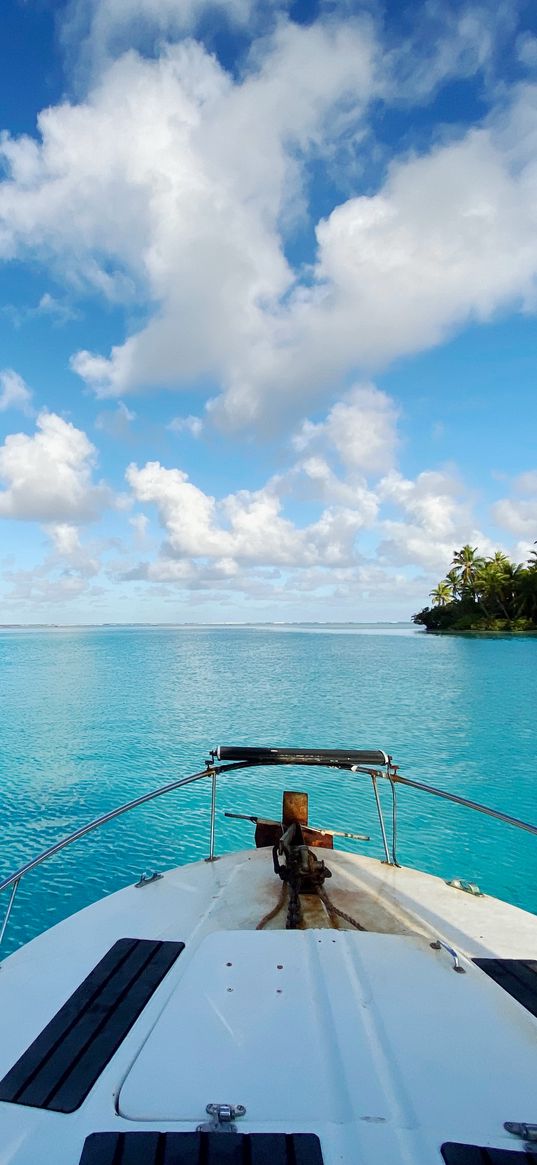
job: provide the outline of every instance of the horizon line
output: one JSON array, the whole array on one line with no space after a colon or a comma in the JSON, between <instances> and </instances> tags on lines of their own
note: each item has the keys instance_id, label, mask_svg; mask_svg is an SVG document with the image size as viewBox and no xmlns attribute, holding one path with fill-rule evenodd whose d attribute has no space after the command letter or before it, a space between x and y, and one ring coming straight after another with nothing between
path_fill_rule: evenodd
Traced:
<instances>
[{"instance_id":1,"label":"horizon line","mask_svg":"<svg viewBox=\"0 0 537 1165\"><path fill-rule=\"evenodd\" d=\"M287 621L275 620L219 621L211 622L189 621L182 622L162 621L155 622L149 621L119 621L63 623L45 622L26 622L0 623L0 630L19 629L61 629L83 627L94 628L117 627L240 627L267 626L281 627L300 626L332 626L336 627L367 626L407 626L412 620L381 620L352 621L348 620L338 621L315 620Z\"/></svg>"}]
</instances>

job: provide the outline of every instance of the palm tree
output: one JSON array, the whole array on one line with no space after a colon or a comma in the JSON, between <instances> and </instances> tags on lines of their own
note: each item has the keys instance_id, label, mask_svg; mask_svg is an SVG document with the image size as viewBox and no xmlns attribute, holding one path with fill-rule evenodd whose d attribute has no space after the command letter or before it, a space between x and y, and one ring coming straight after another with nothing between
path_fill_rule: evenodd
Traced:
<instances>
[{"instance_id":1,"label":"palm tree","mask_svg":"<svg viewBox=\"0 0 537 1165\"><path fill-rule=\"evenodd\" d=\"M492 612L484 602L500 608L504 618L508 620L510 616L504 605L503 596L506 576L505 572L510 560L506 559L503 563L501 553L497 551L497 555L483 563L477 571L475 577L475 585L479 603L489 618Z\"/></svg>"},{"instance_id":2,"label":"palm tree","mask_svg":"<svg viewBox=\"0 0 537 1165\"><path fill-rule=\"evenodd\" d=\"M458 573L455 569L451 569L451 570L447 572L446 579L450 586L452 591L452 597L456 600L459 596L459 577Z\"/></svg>"},{"instance_id":3,"label":"palm tree","mask_svg":"<svg viewBox=\"0 0 537 1165\"><path fill-rule=\"evenodd\" d=\"M511 612L511 618L516 618L517 599L520 581L524 568L521 564L517 564L508 561L503 573L503 598L504 602Z\"/></svg>"},{"instance_id":4,"label":"palm tree","mask_svg":"<svg viewBox=\"0 0 537 1165\"><path fill-rule=\"evenodd\" d=\"M502 551L498 550L486 561L489 563L502 568L507 567L510 563L508 556Z\"/></svg>"},{"instance_id":5,"label":"palm tree","mask_svg":"<svg viewBox=\"0 0 537 1165\"><path fill-rule=\"evenodd\" d=\"M433 630L466 629L471 627L498 626L498 620L515 630L537 628L537 550L532 550L526 566L512 562L504 552L499 550L486 559L478 555L477 549L467 544L454 552L453 561L447 575L430 593L434 605L418 613L413 620ZM438 607L450 609L440 614Z\"/></svg>"},{"instance_id":6,"label":"palm tree","mask_svg":"<svg viewBox=\"0 0 537 1165\"><path fill-rule=\"evenodd\" d=\"M535 565L529 564L527 568L522 568L517 580L516 617L525 617L533 623L537 624L537 559Z\"/></svg>"},{"instance_id":7,"label":"palm tree","mask_svg":"<svg viewBox=\"0 0 537 1165\"><path fill-rule=\"evenodd\" d=\"M434 605L439 606L445 606L452 600L453 596L452 586L447 579L440 582L433 591L430 592L430 595L433 600Z\"/></svg>"},{"instance_id":8,"label":"palm tree","mask_svg":"<svg viewBox=\"0 0 537 1165\"><path fill-rule=\"evenodd\" d=\"M478 547L472 548L468 543L459 550L454 552L452 566L456 569L461 590L469 592L475 600L475 579L477 571L483 566L484 560L477 555Z\"/></svg>"}]
</instances>

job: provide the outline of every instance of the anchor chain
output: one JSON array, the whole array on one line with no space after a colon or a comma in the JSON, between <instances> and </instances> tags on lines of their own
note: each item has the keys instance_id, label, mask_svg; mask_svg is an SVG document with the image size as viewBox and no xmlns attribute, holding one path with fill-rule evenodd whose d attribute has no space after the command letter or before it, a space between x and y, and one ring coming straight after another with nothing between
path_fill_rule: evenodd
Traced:
<instances>
[{"instance_id":1,"label":"anchor chain","mask_svg":"<svg viewBox=\"0 0 537 1165\"><path fill-rule=\"evenodd\" d=\"M288 887L289 897L286 924L286 929L297 929L301 924L303 918L300 893L317 893L326 879L332 876L330 871L323 861L319 861L314 854L302 841L302 834L299 826L295 826L293 830L287 832L286 841L273 846L273 862L275 872ZM298 831L298 844L289 844L290 836L294 831ZM279 852L283 852L286 859L285 863L279 862Z\"/></svg>"},{"instance_id":2,"label":"anchor chain","mask_svg":"<svg viewBox=\"0 0 537 1165\"><path fill-rule=\"evenodd\" d=\"M354 917L338 908L331 900L323 887L320 887L318 893L326 908L328 913L331 917L335 916L339 917L351 925L358 930L363 932L366 928L359 923Z\"/></svg>"},{"instance_id":3,"label":"anchor chain","mask_svg":"<svg viewBox=\"0 0 537 1165\"><path fill-rule=\"evenodd\" d=\"M278 844L273 847L273 860L274 870L288 890L288 905L286 921L286 929L298 929L302 924L303 918L301 894L318 894L333 924L338 917L361 932L365 929L355 918L334 905L324 887L324 882L333 875L323 860L319 860L303 841L301 827L296 823L288 829ZM278 907L262 920L261 926L272 917L283 903L281 894ZM280 862L279 854L285 855L285 863Z\"/></svg>"}]
</instances>

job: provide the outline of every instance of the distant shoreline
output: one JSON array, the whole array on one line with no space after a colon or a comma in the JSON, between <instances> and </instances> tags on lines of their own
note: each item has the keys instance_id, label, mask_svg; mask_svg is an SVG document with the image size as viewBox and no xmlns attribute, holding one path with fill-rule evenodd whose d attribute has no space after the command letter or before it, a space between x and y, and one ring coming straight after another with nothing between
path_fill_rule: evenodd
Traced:
<instances>
[{"instance_id":1,"label":"distant shoreline","mask_svg":"<svg viewBox=\"0 0 537 1165\"><path fill-rule=\"evenodd\" d=\"M483 628L468 629L464 630L458 629L433 629L426 628L424 633L428 635L451 636L467 636L471 637L478 636L498 637L515 636L537 636L537 629L521 629L517 630L499 629L495 630Z\"/></svg>"},{"instance_id":2,"label":"distant shoreline","mask_svg":"<svg viewBox=\"0 0 537 1165\"><path fill-rule=\"evenodd\" d=\"M141 629L145 628L166 629L216 628L221 629L259 628L375 628L414 629L411 621L385 621L344 622L299 621L217 622L212 623L196 622L128 622L78 623L67 624L57 623L12 623L0 624L0 631L13 630L63 630L86 629Z\"/></svg>"}]
</instances>

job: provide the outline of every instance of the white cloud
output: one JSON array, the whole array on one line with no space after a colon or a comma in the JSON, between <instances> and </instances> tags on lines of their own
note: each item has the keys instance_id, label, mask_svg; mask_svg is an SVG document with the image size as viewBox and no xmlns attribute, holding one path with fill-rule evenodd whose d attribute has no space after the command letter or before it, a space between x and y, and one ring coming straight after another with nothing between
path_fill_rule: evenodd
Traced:
<instances>
[{"instance_id":1,"label":"white cloud","mask_svg":"<svg viewBox=\"0 0 537 1165\"><path fill-rule=\"evenodd\" d=\"M29 416L33 413L31 391L21 376L12 369L5 369L0 372L0 412L10 409L18 409Z\"/></svg>"},{"instance_id":2,"label":"white cloud","mask_svg":"<svg viewBox=\"0 0 537 1165\"><path fill-rule=\"evenodd\" d=\"M208 11L214 21L215 16L238 25L251 24L259 0L71 0L62 19L62 39L77 59L78 68L84 67L95 73L102 69L107 59L133 47L142 47L157 38L174 39L194 28ZM270 7L270 0L264 0L262 8Z\"/></svg>"},{"instance_id":3,"label":"white cloud","mask_svg":"<svg viewBox=\"0 0 537 1165\"><path fill-rule=\"evenodd\" d=\"M0 252L6 257L38 253L76 283L89 283L111 298L137 297L157 306L147 325L104 355L79 351L72 366L100 394L120 395L155 386L180 387L213 377L223 390L210 415L224 425L239 426L289 414L302 415L316 401L333 395L336 384L354 368L367 369L442 341L455 328L471 319L486 321L504 307L534 308L537 262L536 89L521 85L511 106L502 106L478 129L393 164L378 193L349 199L317 225L317 259L306 283L291 268L284 254L284 224L304 206L304 162L314 155L326 155L347 135L358 152L366 127L363 116L371 99L393 90L393 59L383 60L369 21L318 21L305 27L280 19L271 35L254 43L243 77L235 81L200 45L187 41L163 48L159 59L144 60L131 51L106 68L84 103L55 106L39 115L41 140L4 138L1 151L9 176L0 186ZM450 52L439 73L479 67L479 22L467 16L448 33L459 48ZM95 5L93 15L111 29L120 11L127 21L150 7L133 3ZM172 4L154 8L166 25Z\"/></svg>"},{"instance_id":4,"label":"white cloud","mask_svg":"<svg viewBox=\"0 0 537 1165\"><path fill-rule=\"evenodd\" d=\"M49 526L48 531L52 542L56 551L60 556L70 557L78 552L80 548L80 537L77 527L66 523L57 523Z\"/></svg>"},{"instance_id":5,"label":"white cloud","mask_svg":"<svg viewBox=\"0 0 537 1165\"><path fill-rule=\"evenodd\" d=\"M74 319L78 318L78 313L71 305L66 302L60 300L49 292L45 292L41 297L35 309L30 309L29 314L39 315L48 317L55 323L60 326L65 324Z\"/></svg>"},{"instance_id":6,"label":"white cloud","mask_svg":"<svg viewBox=\"0 0 537 1165\"><path fill-rule=\"evenodd\" d=\"M504 308L534 310L537 267L537 172L534 162L537 151L537 88L525 86L507 111L499 110L481 129L469 131L458 141L441 144L425 155L393 163L384 187L376 195L348 200L317 226L318 258L312 287L295 289L284 314L266 320L268 339L261 363L255 349L244 357L243 371L230 382L216 409L230 425L285 408L290 395L296 401L313 400L352 366L374 367L441 342L457 327L473 319L484 323Z\"/></svg>"},{"instance_id":7,"label":"white cloud","mask_svg":"<svg viewBox=\"0 0 537 1165\"><path fill-rule=\"evenodd\" d=\"M254 347L261 362L272 346L265 327L294 277L285 259L279 226L282 216L301 206L301 155L329 150L347 126L350 108L357 119L375 90L375 45L367 25L350 21L301 27L285 22L256 50L244 79L235 83L201 46L188 42L166 48L158 60L142 60L131 52L112 65L82 104L51 107L38 117L42 144L30 138L4 138L1 151L9 176L0 186L0 253L6 256L38 254L76 284L90 284L109 297L142 295L161 305L148 327L114 350L110 360L83 351L73 365L98 391L119 395L152 384L177 385L207 373L226 378L243 363L243 352Z\"/></svg>"},{"instance_id":8,"label":"white cloud","mask_svg":"<svg viewBox=\"0 0 537 1165\"><path fill-rule=\"evenodd\" d=\"M512 556L515 562L525 565L529 562L533 565L535 564L535 556L537 539L529 537L531 539L522 539L515 543ZM535 528L531 533L536 533Z\"/></svg>"},{"instance_id":9,"label":"white cloud","mask_svg":"<svg viewBox=\"0 0 537 1165\"><path fill-rule=\"evenodd\" d=\"M201 417L190 415L185 417L175 417L169 423L167 427L169 430L176 433L187 432L192 436L197 438L201 435L204 425Z\"/></svg>"},{"instance_id":10,"label":"white cloud","mask_svg":"<svg viewBox=\"0 0 537 1165\"><path fill-rule=\"evenodd\" d=\"M420 99L447 76L472 74L491 51L482 10L476 7L446 17L442 6L427 5L426 16L448 24L434 51L418 59L417 41L386 53L370 19L322 19L300 26L280 16L269 35L254 41L240 76L232 77L202 46L189 40L163 46L156 60L129 52L105 66L85 100L44 110L38 119L41 139L4 137L0 152L8 176L0 185L0 253L4 258L38 256L66 280L116 300L149 304L149 323L104 354L83 350L73 358L73 368L101 395L121 396L144 389L215 384L221 391L208 416L229 427L267 424L303 415L323 399L331 400L344 379L440 342L469 320L486 321L505 308L534 309L537 265L537 90L527 83L500 97L491 117L456 140L439 140L426 152L397 159L377 193L350 198L317 224L317 255L311 269L292 269L285 252L286 232L307 205L307 165L312 158L330 159L343 145L351 151L357 170L368 149L366 111L371 100L401 98L402 79L415 78L414 99ZM87 11L95 43L115 50L146 20L165 36L184 28L201 5L164 0L96 0ZM229 1L225 13L241 18L250 10L246 0Z\"/></svg>"},{"instance_id":11,"label":"white cloud","mask_svg":"<svg viewBox=\"0 0 537 1165\"><path fill-rule=\"evenodd\" d=\"M129 523L135 532L136 542L137 546L142 546L146 544L148 536L148 529L150 524L148 516L142 513L140 513L129 517Z\"/></svg>"},{"instance_id":12,"label":"white cloud","mask_svg":"<svg viewBox=\"0 0 537 1165\"><path fill-rule=\"evenodd\" d=\"M532 498L524 499L502 499L493 505L493 517L498 525L521 539L537 539L537 495Z\"/></svg>"},{"instance_id":13,"label":"white cloud","mask_svg":"<svg viewBox=\"0 0 537 1165\"><path fill-rule=\"evenodd\" d=\"M350 199L317 227L318 259L313 287L296 289L284 317L266 323L271 339L261 364L255 351L245 358L245 371L230 384L216 407L223 420L233 426L257 417L259 425L269 412L283 412L291 395L296 403L313 400L352 366L376 367L445 340L455 328L471 320L488 321L502 308L534 309L537 266L537 171L533 162L537 153L537 90L527 86L507 114L500 112L482 129L468 132L460 141L437 147L428 154L393 164L386 183L376 196Z\"/></svg>"},{"instance_id":14,"label":"white cloud","mask_svg":"<svg viewBox=\"0 0 537 1165\"><path fill-rule=\"evenodd\" d=\"M518 39L517 45L518 49L518 55L521 62L530 69L537 69L537 37L529 33L524 33Z\"/></svg>"},{"instance_id":15,"label":"white cloud","mask_svg":"<svg viewBox=\"0 0 537 1165\"><path fill-rule=\"evenodd\" d=\"M231 427L254 422L262 426L268 417L298 409L332 390L334 383L352 366L372 367L443 341L453 329L470 320L488 321L499 309L521 305L528 310L534 307L537 264L537 174L533 162L537 148L537 105L535 92L528 87L508 115L426 155L393 166L386 185L378 195L349 200L317 228L319 250L314 287L295 290L285 310L264 312L264 340L244 349L228 374L224 394L212 412Z\"/></svg>"},{"instance_id":16,"label":"white cloud","mask_svg":"<svg viewBox=\"0 0 537 1165\"><path fill-rule=\"evenodd\" d=\"M451 5L442 0L429 0L418 9L414 9L415 16L409 35L403 40L399 34L396 44L389 53L390 72L394 100L404 103L427 100L446 80L474 76L481 71L487 72L495 51L505 49L506 40L516 24L516 5L495 4L494 9L486 4Z\"/></svg>"},{"instance_id":17,"label":"white cloud","mask_svg":"<svg viewBox=\"0 0 537 1165\"><path fill-rule=\"evenodd\" d=\"M46 530L51 540L54 553L50 561L53 566L61 565L63 569L63 575L74 573L81 578L86 579L93 578L100 572L101 566L98 553L98 547L87 548L81 544L80 533L77 527L68 523L54 523L47 526Z\"/></svg>"},{"instance_id":18,"label":"white cloud","mask_svg":"<svg viewBox=\"0 0 537 1165\"><path fill-rule=\"evenodd\" d=\"M516 477L513 482L515 493L523 496L508 497L498 500L492 507L492 516L497 525L521 540L521 548L526 550L529 543L537 540L537 470L529 470Z\"/></svg>"},{"instance_id":19,"label":"white cloud","mask_svg":"<svg viewBox=\"0 0 537 1165\"><path fill-rule=\"evenodd\" d=\"M288 561L295 548L292 526L279 517L279 503L277 497L261 490L252 495L246 491L230 496L218 508L215 498L209 496L189 481L186 473L178 469L166 469L157 462L151 462L140 469L132 464L127 471L127 480L139 502L156 504L161 523L166 531L170 554L180 557L239 558L257 562L260 551L267 560Z\"/></svg>"},{"instance_id":20,"label":"white cloud","mask_svg":"<svg viewBox=\"0 0 537 1165\"><path fill-rule=\"evenodd\" d=\"M41 412L37 418L35 436L19 433L8 436L0 449L0 480L7 485L0 493L0 517L5 517L51 523L88 521L94 519L110 501L110 492L104 485L92 483L92 472L95 461L95 450L84 432L54 413Z\"/></svg>"},{"instance_id":21,"label":"white cloud","mask_svg":"<svg viewBox=\"0 0 537 1165\"><path fill-rule=\"evenodd\" d=\"M533 494L537 495L537 469L527 471L519 475L515 480L514 485L517 492L524 494Z\"/></svg>"},{"instance_id":22,"label":"white cloud","mask_svg":"<svg viewBox=\"0 0 537 1165\"><path fill-rule=\"evenodd\" d=\"M102 589L94 581L101 571L100 554L103 548L103 544L95 543L88 546L82 545L78 528L69 522L56 522L44 526L50 544L49 549L43 560L30 568L5 570L3 577L10 587L1 597L6 608L22 609L26 616L30 611L34 612L34 618L39 618L42 611L48 608L61 608L83 596L85 603L91 603L102 593Z\"/></svg>"},{"instance_id":23,"label":"white cloud","mask_svg":"<svg viewBox=\"0 0 537 1165\"><path fill-rule=\"evenodd\" d=\"M80 313L66 300L61 300L46 291L34 306L6 303L0 308L1 312L8 317L11 323L18 328L36 319L45 318L55 327L60 327L75 319L80 318Z\"/></svg>"},{"instance_id":24,"label":"white cloud","mask_svg":"<svg viewBox=\"0 0 537 1165\"><path fill-rule=\"evenodd\" d=\"M118 440L124 440L130 436L130 428L132 423L136 418L137 414L126 406L123 401L119 401L116 409L107 409L97 414L95 421L95 428L103 432L108 436Z\"/></svg>"},{"instance_id":25,"label":"white cloud","mask_svg":"<svg viewBox=\"0 0 537 1165\"><path fill-rule=\"evenodd\" d=\"M97 394L115 401L96 416L95 429L114 438L128 437L136 415L125 402L138 390L185 387L192 414L175 417L168 429L197 437L215 424L232 429L252 425L264 436L291 420L293 462L285 469L286 445L279 455L279 471L260 488L213 497L178 468L166 469L156 460L127 471L132 494L114 505L155 507L166 540L153 561L133 563L134 547L149 560L155 549L147 513L119 515L128 537L116 546L124 575L156 585L262 596L332 593L337 596L411 590L415 571L445 571L455 546L467 541L491 550L474 516L472 500L452 472L424 472L411 481L396 472L398 410L393 400L366 381L375 367L437 343L471 320L487 321L503 310L534 311L537 264L537 86L487 89L497 106L475 129L443 128L417 153L400 154L383 173L384 144L371 141L370 102L424 102L448 76L470 76L487 64L505 5L489 29L484 8L464 6L448 14L440 0L427 0L417 34L392 47L372 18L347 19L348 6L302 26L253 0L73 0L70 16L91 63L93 79L85 97L41 112L37 137L0 138L0 258L39 260L70 289L65 301L47 291L31 309L9 309L16 323L41 314L58 323L72 318L71 293L95 292L128 310L128 339L119 334L111 353L78 352L72 365ZM35 435L13 434L0 449L0 515L44 522L53 547L47 569L75 589L98 567L99 551L82 545L77 524L96 517L112 496L94 477L96 453L85 433L54 414L41 413ZM212 10L216 23L242 20L249 45L231 73L194 40L163 44L159 38L182 37ZM536 526L535 473L529 470L494 507L494 518L529 547ZM314 226L308 201L320 162L331 190L344 170L346 200L318 223L308 265L293 262L292 232L300 224L300 246ZM28 388L16 372L0 372L0 411L16 406L33 415ZM519 41L520 59L531 67L535 46L529 38ZM371 173L382 175L371 192ZM443 35L427 36L434 23Z\"/></svg>"},{"instance_id":26,"label":"white cloud","mask_svg":"<svg viewBox=\"0 0 537 1165\"><path fill-rule=\"evenodd\" d=\"M11 587L2 597L3 604L9 608L21 609L25 613L33 609L39 611L44 607L53 606L62 611L65 604L84 595L87 599L88 589L86 579L74 574L60 576L50 573L51 569L49 562L44 564L29 570L9 570L4 573L4 578Z\"/></svg>"},{"instance_id":27,"label":"white cloud","mask_svg":"<svg viewBox=\"0 0 537 1165\"><path fill-rule=\"evenodd\" d=\"M139 468L133 464L127 470L127 480L138 502L155 505L167 538L163 548L165 558L204 559L226 563L226 572L235 572L237 562L246 565L274 565L300 569L318 563L330 565L347 563L355 558L355 542L358 531L370 523L376 512L375 502L365 489L348 492L347 497L354 505L333 504L324 509L317 520L301 528L283 515L280 493L284 492L282 478L276 478L261 489L254 491L242 490L218 500L206 494L189 480L186 473L178 469L167 469L156 461Z\"/></svg>"},{"instance_id":28,"label":"white cloud","mask_svg":"<svg viewBox=\"0 0 537 1165\"><path fill-rule=\"evenodd\" d=\"M343 399L333 406L324 422L314 424L310 421L305 421L293 440L294 446L299 452L327 442L337 454L346 468L378 476L392 467L397 443L396 427L398 411L392 399L371 384L355 386Z\"/></svg>"},{"instance_id":29,"label":"white cloud","mask_svg":"<svg viewBox=\"0 0 537 1165\"><path fill-rule=\"evenodd\" d=\"M403 511L404 518L384 516L380 523L381 539L378 553L380 562L419 566L429 571L447 572L456 548L468 542L479 547L481 554L492 553L494 547L488 536L476 527L471 505L460 481L448 472L424 471L413 481L405 479L398 471L390 474L379 485L379 495L382 502Z\"/></svg>"},{"instance_id":30,"label":"white cloud","mask_svg":"<svg viewBox=\"0 0 537 1165\"><path fill-rule=\"evenodd\" d=\"M155 561L138 563L121 576L168 584L202 588L227 578L232 589L243 591L253 585L276 595L286 578L292 588L308 587L307 578L315 579L314 588L359 585L361 595L367 593L366 578L383 579L387 588L397 575L399 602L405 593L416 594L420 585L425 598L435 578L448 569L455 548L469 541L480 547L481 553L492 553L494 545L476 524L471 496L453 470L424 471L412 481L392 467L373 487L363 475L364 461L375 476L392 463L397 445L397 415L393 400L372 385L357 386L317 424L304 420L293 442L298 459L256 491L242 490L219 499L204 493L180 468L167 469L158 462L130 466L126 475L136 502L155 506L166 538ZM282 579L259 579L259 568L275 568L282 572ZM302 504L307 506L307 521L300 520ZM407 568L422 579L407 577ZM317 510L317 518L311 519L312 506Z\"/></svg>"},{"instance_id":31,"label":"white cloud","mask_svg":"<svg viewBox=\"0 0 537 1165\"><path fill-rule=\"evenodd\" d=\"M186 559L180 560L162 557L150 562L141 562L126 570L121 568L116 575L124 581L143 581L170 584L175 588L179 586L189 590L204 587L212 588L216 584L233 580L233 587L239 591L249 586L250 575L237 577L239 572L236 562L226 559L215 560L206 564Z\"/></svg>"},{"instance_id":32,"label":"white cloud","mask_svg":"<svg viewBox=\"0 0 537 1165\"><path fill-rule=\"evenodd\" d=\"M339 505L359 510L363 526L372 524L378 511L378 500L374 492L369 489L364 478L360 475L348 474L342 477L336 474L325 457L315 454L300 458L287 472L274 475L271 481L271 488L280 496L288 496L300 501L314 501Z\"/></svg>"}]
</instances>

